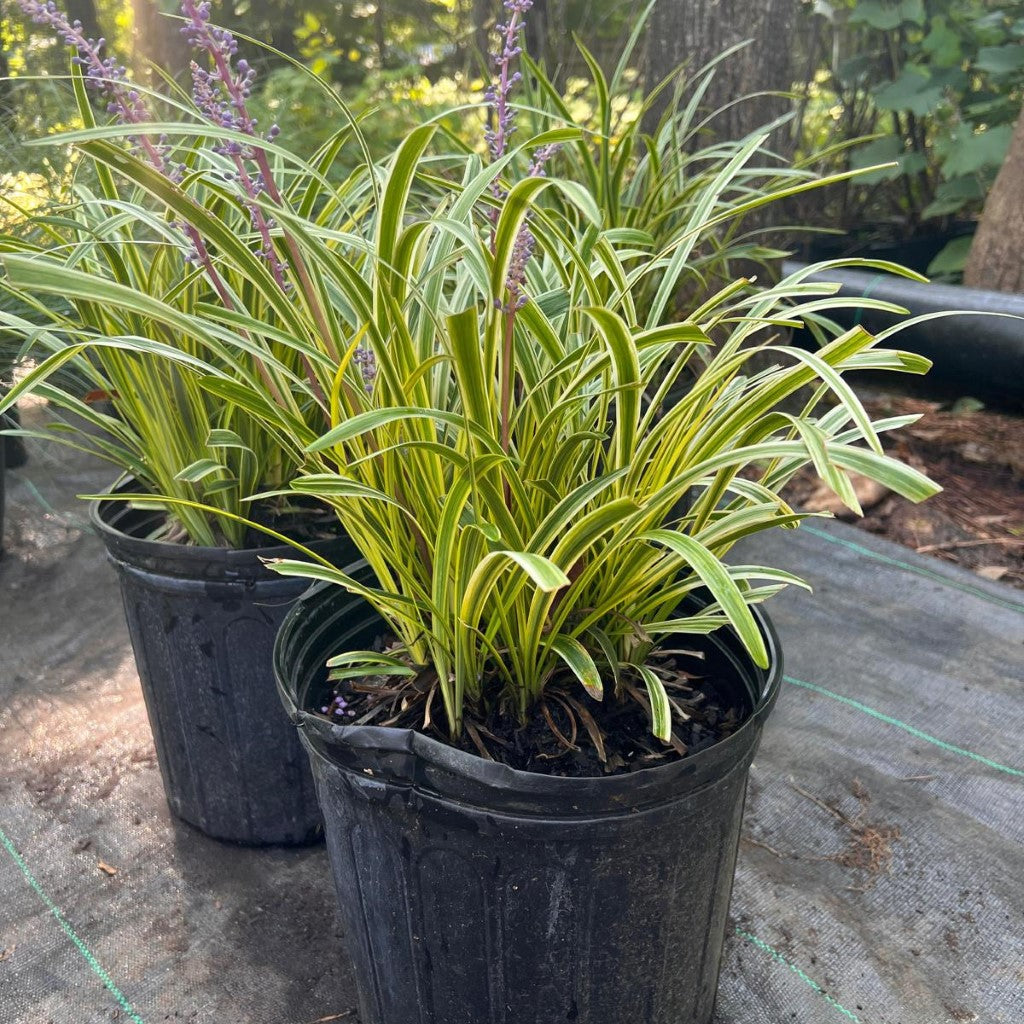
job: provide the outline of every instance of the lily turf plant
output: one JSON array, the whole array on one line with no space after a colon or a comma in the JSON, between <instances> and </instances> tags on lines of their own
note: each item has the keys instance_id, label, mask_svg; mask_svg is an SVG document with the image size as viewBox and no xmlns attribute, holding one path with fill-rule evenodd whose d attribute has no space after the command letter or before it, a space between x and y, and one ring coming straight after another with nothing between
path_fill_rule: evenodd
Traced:
<instances>
[{"instance_id":1,"label":"lily turf plant","mask_svg":"<svg viewBox=\"0 0 1024 1024\"><path fill-rule=\"evenodd\" d=\"M162 97L130 83L126 70L104 54L104 40L92 40L51 1L18 0L27 17L51 28L74 51L72 80L83 131L41 140L49 146L75 145L94 174L92 185L81 175L66 206L33 214L4 199L24 229L1 237L0 347L18 362L36 363L0 402L0 412L31 391L73 416L36 433L90 451L129 474L147 492L168 497L162 539L240 548L251 542L248 496L261 489L284 487L302 464L304 445L328 425L326 396L315 388L298 393L295 378L316 384L310 360L335 358L343 343L330 296L291 236L276 222L273 209L286 206L338 230L370 207L353 179L333 187L324 177L348 135L346 117L333 137L305 161L276 145L277 125L260 132L247 104L256 77L231 34L210 23L210 3L181 0L182 32L194 53L191 94L175 88ZM97 127L91 96L105 98L112 123ZM236 320L240 313L262 324L258 337L247 336ZM290 508L278 498L260 517L274 523ZM209 360L210 339L233 341Z\"/></svg>"},{"instance_id":2,"label":"lily turf plant","mask_svg":"<svg viewBox=\"0 0 1024 1024\"><path fill-rule=\"evenodd\" d=\"M738 261L765 266L786 254L762 238L765 228L751 228L735 207L756 195L762 200L798 181L812 181L815 175L798 165L786 165L764 149L760 138L736 139L721 138L715 127L720 111L707 111L702 103L715 75L745 44L733 46L696 71L682 63L646 93L640 90L637 54L654 1L639 16L609 77L579 38L576 42L589 76L571 82L571 95L563 96L542 67L524 53L520 55L525 71L523 115L535 132L556 124L574 124L582 130L581 137L559 149L555 171L586 186L601 212L603 228L632 234L636 243L657 254L670 249L674 260L661 274L649 274L635 300L661 320L676 319L676 301L683 296L707 294L735 276L730 269ZM573 204L563 203L562 213L582 230L586 227ZM767 136L789 117L764 127L758 136ZM652 111L664 108L652 125ZM713 216L720 211L729 214L724 220ZM555 194L546 201L560 203ZM753 154L743 149L753 144Z\"/></svg>"},{"instance_id":3,"label":"lily turf plant","mask_svg":"<svg viewBox=\"0 0 1024 1024\"><path fill-rule=\"evenodd\" d=\"M748 180L730 204L720 200L764 143L763 136L743 141L713 181L705 180L686 229L660 250L611 226L586 183L545 174L557 146L577 144L583 132L546 132L514 149L515 112L510 101L521 22L531 0L507 0L490 102L489 165L472 159L433 214L412 215L408 198L432 132L429 126L411 134L388 165L374 234L356 276L338 275L337 286L352 314L350 351L368 345L374 370L359 393L345 387L345 360L330 382L333 428L308 447L309 467L291 487L329 502L374 572L375 586L333 567L282 560L277 571L332 581L366 597L383 615L397 639L385 652L344 652L330 662L336 681L374 674L411 680L404 693L420 728L438 728L430 707L439 694L448 735L455 743L466 728L484 752L478 726L507 717L522 726L554 699L589 731L599 758L603 747L588 708L576 700L643 702L654 734L668 744L682 715L649 658L662 638L733 626L758 665L768 656L750 607L798 580L783 570L723 561L736 541L771 527L795 527L804 517L779 498L783 485L808 462L850 507L859 511L849 472L864 473L916 501L938 490L926 477L884 455L878 434L908 422L904 417L873 423L842 375L853 368L925 372L926 359L886 348L862 328L847 332L814 353L763 339L839 304L832 286L809 282L810 268L766 289L736 278L699 302L682 322L662 323L662 306L637 304L654 278L658 294L671 295L687 263L677 255L714 226L812 184L801 178L759 197ZM710 595L699 611L681 611L681 602L699 589ZM686 371L694 376L682 399L666 401ZM519 180L506 179L507 169L528 158L529 174Z\"/></svg>"},{"instance_id":4,"label":"lily turf plant","mask_svg":"<svg viewBox=\"0 0 1024 1024\"><path fill-rule=\"evenodd\" d=\"M663 638L733 627L758 665L768 654L750 607L799 580L779 568L725 562L734 543L768 528L796 526L804 517L779 496L787 480L808 463L853 510L860 510L848 474L861 473L916 501L938 490L925 476L885 455L878 435L912 419L871 420L843 375L855 369L924 373L927 360L888 348L860 327L833 338L814 354L778 341L786 331L848 302L806 269L768 287L737 276L698 296L677 322L665 316L689 268L694 243L767 204L823 183L768 170L763 193L751 168L764 152L764 133L721 148L726 157L688 193L686 218L664 238L608 216L611 191L560 174L562 153L588 139L569 118L515 146L518 42L530 0L507 0L489 105L488 157L469 151L440 163L431 152L434 124L411 131L385 163L334 192L323 181L324 160L304 165L275 143L264 143L300 182L283 202L266 189L240 199L236 184L220 187L211 167L189 168L180 184L91 130L77 144L112 173L139 185L185 225L205 209L191 194L200 187L240 210L259 210L268 226L273 254L243 256L233 232L209 226L211 252L234 254L228 298L183 308L174 291L158 295L116 286L118 308L196 340L188 365L202 388L231 399L303 463L290 485L254 497L313 496L329 504L367 561L372 578L338 569L304 548L310 562L278 560L277 571L336 583L366 598L385 619L394 642L384 651L345 652L330 663L340 687L357 676L383 676L407 698L401 724L437 731L454 744L486 722L550 719L549 699L583 724L602 760L601 730L591 727L596 702L639 704L658 740L672 744L681 713L651 655ZM91 276L21 255L5 261L15 287L82 298L90 294ZM287 267L294 292L276 289L270 258ZM204 125L204 138L240 142L237 130ZM348 118L336 141L362 145L359 125ZM204 503L160 493L151 499L187 508ZM683 610L683 600L699 590L707 603ZM191 124L161 126L166 134L196 132ZM381 720L373 709L348 721Z\"/></svg>"}]
</instances>

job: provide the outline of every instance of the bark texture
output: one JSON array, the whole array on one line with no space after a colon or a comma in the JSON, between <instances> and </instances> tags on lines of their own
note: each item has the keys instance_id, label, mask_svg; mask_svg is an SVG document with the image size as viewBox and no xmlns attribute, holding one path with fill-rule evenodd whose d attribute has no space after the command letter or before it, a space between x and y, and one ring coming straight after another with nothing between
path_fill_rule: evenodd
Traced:
<instances>
[{"instance_id":1,"label":"bark texture","mask_svg":"<svg viewBox=\"0 0 1024 1024\"><path fill-rule=\"evenodd\" d=\"M1024 115L1017 122L1008 152L987 199L964 272L964 282L967 286L1005 292L1024 293Z\"/></svg>"},{"instance_id":2,"label":"bark texture","mask_svg":"<svg viewBox=\"0 0 1024 1024\"><path fill-rule=\"evenodd\" d=\"M73 21L77 20L82 23L84 34L88 37L96 39L100 38L103 34L98 18L95 0L68 0L63 6L69 18Z\"/></svg>"},{"instance_id":3,"label":"bark texture","mask_svg":"<svg viewBox=\"0 0 1024 1024\"><path fill-rule=\"evenodd\" d=\"M652 86L684 62L691 74L731 46L749 39L751 43L720 65L704 100L705 109L712 112L754 92L777 91L788 93L792 88L791 51L799 0L658 0L652 11L648 35L648 82ZM792 108L789 98L764 96L730 106L714 120L718 138L739 139ZM788 134L783 132L771 141L776 148Z\"/></svg>"}]
</instances>

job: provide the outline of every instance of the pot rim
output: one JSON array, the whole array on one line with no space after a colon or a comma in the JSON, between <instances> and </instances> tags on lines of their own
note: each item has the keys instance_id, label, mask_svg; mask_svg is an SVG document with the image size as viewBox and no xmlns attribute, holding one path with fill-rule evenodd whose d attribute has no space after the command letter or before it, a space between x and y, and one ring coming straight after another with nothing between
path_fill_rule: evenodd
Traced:
<instances>
[{"instance_id":1,"label":"pot rim","mask_svg":"<svg viewBox=\"0 0 1024 1024\"><path fill-rule=\"evenodd\" d=\"M481 806L480 789L503 792L511 798L553 800L583 816L596 810L594 803L631 811L648 802L663 802L667 789L675 793L682 785L687 793L723 775L753 753L765 720L779 696L783 674L783 654L775 627L761 607L752 608L769 650L769 668L755 667L733 631L727 626L705 637L750 687L753 708L735 732L704 749L673 762L615 775L588 777L565 777L521 770L451 746L415 730L366 725L337 725L299 705L309 687L308 680L295 678L302 669L294 667L289 680L283 651L310 600L315 600L332 584L322 583L313 587L296 603L279 632L274 657L278 689L286 709L311 752L348 771L377 775L383 765L391 780L429 794ZM357 614L362 606L365 629L381 622L364 603L353 599L348 607ZM751 685L760 683L760 692L755 693Z\"/></svg>"},{"instance_id":2,"label":"pot rim","mask_svg":"<svg viewBox=\"0 0 1024 1024\"><path fill-rule=\"evenodd\" d=\"M275 543L269 546L244 548L214 547L136 537L117 526L117 519L133 513L157 517L165 515L160 509L133 509L127 501L91 500L88 506L90 523L101 537L112 560L128 566L175 577L233 581L287 580L264 565L264 559L283 557L304 558L301 552L286 544ZM339 537L312 541L304 545L325 556L342 555L345 561L356 561L359 556L339 528ZM131 474L122 474L104 493L146 493L146 488Z\"/></svg>"}]
</instances>

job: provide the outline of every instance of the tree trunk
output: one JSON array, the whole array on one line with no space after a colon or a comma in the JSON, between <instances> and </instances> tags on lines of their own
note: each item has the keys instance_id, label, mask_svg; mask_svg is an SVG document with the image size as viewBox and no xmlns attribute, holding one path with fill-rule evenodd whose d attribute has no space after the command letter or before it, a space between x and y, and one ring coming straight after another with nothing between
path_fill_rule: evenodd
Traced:
<instances>
[{"instance_id":1,"label":"tree trunk","mask_svg":"<svg viewBox=\"0 0 1024 1024\"><path fill-rule=\"evenodd\" d=\"M386 67L388 55L386 28L386 17L385 0L377 0L374 16L375 43L377 52L378 68L382 70Z\"/></svg>"},{"instance_id":2,"label":"tree trunk","mask_svg":"<svg viewBox=\"0 0 1024 1024\"><path fill-rule=\"evenodd\" d=\"M1024 114L1017 121L1009 150L985 203L983 213L973 241L964 274L964 285L998 291L1024 293Z\"/></svg>"},{"instance_id":3,"label":"tree trunk","mask_svg":"<svg viewBox=\"0 0 1024 1024\"><path fill-rule=\"evenodd\" d=\"M8 77L9 71L9 65L5 53L0 48L0 127L7 131L14 124L15 110L11 103L12 85Z\"/></svg>"},{"instance_id":4,"label":"tree trunk","mask_svg":"<svg viewBox=\"0 0 1024 1024\"><path fill-rule=\"evenodd\" d=\"M133 63L135 72L141 81L145 81L158 88L162 80L159 75L154 74L153 69L158 67L176 78L189 67L189 54L188 47L180 31L180 22L163 16L162 12L163 6L160 0L132 0L134 19L134 44Z\"/></svg>"},{"instance_id":5,"label":"tree trunk","mask_svg":"<svg viewBox=\"0 0 1024 1024\"><path fill-rule=\"evenodd\" d=\"M67 0L67 2L63 5L69 18L73 23L76 19L81 22L85 36L89 38L98 39L103 35L98 18L95 0Z\"/></svg>"},{"instance_id":6,"label":"tree trunk","mask_svg":"<svg viewBox=\"0 0 1024 1024\"><path fill-rule=\"evenodd\" d=\"M548 43L550 33L548 5L546 0L534 0L533 7L525 18L524 41L526 52L536 61L547 69L549 73L555 71L551 64Z\"/></svg>"},{"instance_id":7,"label":"tree trunk","mask_svg":"<svg viewBox=\"0 0 1024 1024\"><path fill-rule=\"evenodd\" d=\"M492 45L490 38L490 25L492 13L492 7L489 0L472 0L471 14L473 46L472 65L470 69L471 76L482 72L483 76L489 79L493 70L493 62L490 56Z\"/></svg>"},{"instance_id":8,"label":"tree trunk","mask_svg":"<svg viewBox=\"0 0 1024 1024\"><path fill-rule=\"evenodd\" d=\"M647 80L649 89L685 62L687 74L691 75L732 45L748 40L752 42L720 64L702 103L708 114L750 94L768 91L790 92L792 88L791 55L798 0L657 0L649 18L647 50ZM739 139L791 109L791 100L786 97L760 96L725 108L714 120L714 132L719 139ZM787 133L778 133L772 140L773 148L786 148ZM655 116L663 112L671 94L670 90L662 95L662 103Z\"/></svg>"}]
</instances>

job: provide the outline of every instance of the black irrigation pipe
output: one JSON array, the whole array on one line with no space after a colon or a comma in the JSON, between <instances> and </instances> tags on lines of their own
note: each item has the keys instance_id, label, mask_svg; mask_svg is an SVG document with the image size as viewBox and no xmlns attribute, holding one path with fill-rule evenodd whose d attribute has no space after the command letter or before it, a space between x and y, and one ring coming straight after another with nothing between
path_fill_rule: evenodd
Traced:
<instances>
[{"instance_id":1,"label":"black irrigation pipe","mask_svg":"<svg viewBox=\"0 0 1024 1024\"><path fill-rule=\"evenodd\" d=\"M842 296L867 297L901 306L914 316L954 310L975 311L1008 315L986 316L975 315L942 317L907 327L894 336L892 345L930 358L934 365L928 378L955 389L958 393L1019 408L1024 407L1024 296L945 284L918 282L888 274L839 269L813 275L811 279L840 282ZM845 328L860 324L875 334L906 318L875 309L849 308L829 314ZM782 268L784 276L808 266L803 262L785 261Z\"/></svg>"}]
</instances>

